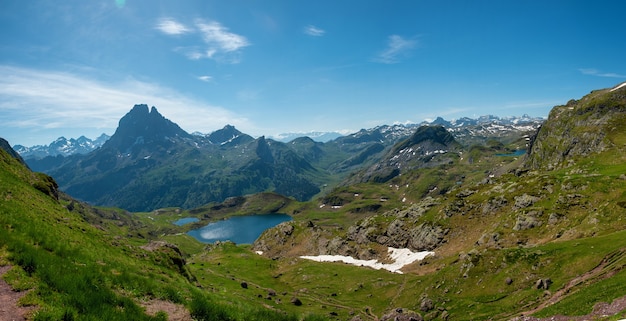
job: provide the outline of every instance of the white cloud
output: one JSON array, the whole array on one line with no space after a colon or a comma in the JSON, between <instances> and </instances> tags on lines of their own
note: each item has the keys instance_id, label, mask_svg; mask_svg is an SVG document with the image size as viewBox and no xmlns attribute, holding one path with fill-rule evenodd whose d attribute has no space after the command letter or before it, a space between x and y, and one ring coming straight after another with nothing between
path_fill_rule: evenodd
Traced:
<instances>
[{"instance_id":1,"label":"white cloud","mask_svg":"<svg viewBox=\"0 0 626 321\"><path fill-rule=\"evenodd\" d=\"M388 37L388 41L386 49L381 52L375 57L374 61L387 64L391 64L398 63L402 57L406 57L417 44L417 40L406 39L398 35L391 35Z\"/></svg>"},{"instance_id":2,"label":"white cloud","mask_svg":"<svg viewBox=\"0 0 626 321\"><path fill-rule=\"evenodd\" d=\"M159 20L155 28L166 34L171 35L178 35L188 33L193 31L193 30L178 22L171 18L163 18Z\"/></svg>"},{"instance_id":3,"label":"white cloud","mask_svg":"<svg viewBox=\"0 0 626 321\"><path fill-rule=\"evenodd\" d=\"M596 69L592 68L582 68L578 70L585 75L589 75L601 77L618 78L626 78L626 75L623 75L615 73L610 73L602 72Z\"/></svg>"},{"instance_id":4,"label":"white cloud","mask_svg":"<svg viewBox=\"0 0 626 321\"><path fill-rule=\"evenodd\" d=\"M304 33L311 36L322 36L325 34L325 30L324 30L312 25L309 25L304 28Z\"/></svg>"},{"instance_id":5,"label":"white cloud","mask_svg":"<svg viewBox=\"0 0 626 321\"><path fill-rule=\"evenodd\" d=\"M221 25L219 22L213 21L207 23L201 20L196 20L196 26L201 33L202 33L203 39L211 48L218 51L229 52L237 51L238 50L249 45L248 41L245 37L229 32L227 28Z\"/></svg>"},{"instance_id":6,"label":"white cloud","mask_svg":"<svg viewBox=\"0 0 626 321\"><path fill-rule=\"evenodd\" d=\"M181 53L191 60L212 59L219 62L235 64L240 62L240 53L241 49L250 45L246 37L231 32L225 27L217 21L212 21L206 22L200 19L195 20L193 27L188 27L170 18L164 18L159 21L156 28L166 34L171 35L179 35L185 33L193 33L201 35L203 46L197 46L177 47L173 50Z\"/></svg>"},{"instance_id":7,"label":"white cloud","mask_svg":"<svg viewBox=\"0 0 626 321\"><path fill-rule=\"evenodd\" d=\"M197 131L208 132L222 127L226 124L231 124L244 129L252 127L248 119L237 115L224 108L191 98L171 89L152 83L145 82L130 78L114 83L104 83L81 75L57 71L38 70L0 65L0 128L13 132L15 137L20 132L35 132L44 129L56 128L54 135L39 143L46 143L72 129L94 130L95 128L112 133L117 126L118 121L136 104L145 103L151 106L156 106L160 113L178 124L185 130L189 132Z\"/></svg>"},{"instance_id":8,"label":"white cloud","mask_svg":"<svg viewBox=\"0 0 626 321\"><path fill-rule=\"evenodd\" d=\"M206 75L201 76L197 77L197 79L205 82L209 82L213 80L213 77Z\"/></svg>"}]
</instances>

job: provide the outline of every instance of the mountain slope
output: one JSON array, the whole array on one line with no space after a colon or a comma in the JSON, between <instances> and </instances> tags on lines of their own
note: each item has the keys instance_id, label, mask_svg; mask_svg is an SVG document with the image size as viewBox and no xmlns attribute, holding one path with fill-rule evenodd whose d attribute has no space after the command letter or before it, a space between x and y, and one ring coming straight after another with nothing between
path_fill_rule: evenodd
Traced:
<instances>
[{"instance_id":1,"label":"mountain slope","mask_svg":"<svg viewBox=\"0 0 626 321\"><path fill-rule=\"evenodd\" d=\"M386 247L406 247L416 251L433 250L436 256L406 268L403 272L419 274L419 281L405 284L422 297L427 297L449 317L458 320L490 319L507 321L521 314L543 316L589 314L596 303L626 299L626 244L623 240L626 230L626 137L625 105L626 87L615 90L608 89L593 92L579 101L556 107L534 140L528 157L502 155L486 146L471 158L459 157L433 167L413 168L381 184L371 181L339 188L322 201L336 201L337 206L311 207L297 220L268 231L255 243L254 248L271 257L332 254L347 255L362 259L386 259ZM392 207L382 213L358 211L364 204L377 205L381 209ZM415 194L414 190L423 186L422 179L429 183L427 192ZM409 148L411 140L397 144L396 152ZM615 317L625 316L623 306ZM435 187L447 185L443 192ZM432 314L433 320L442 314Z\"/></svg>"},{"instance_id":2,"label":"mountain slope","mask_svg":"<svg viewBox=\"0 0 626 321\"><path fill-rule=\"evenodd\" d=\"M77 198L97 205L116 206L135 211L145 211L163 207L179 206L190 208L236 196L267 191L273 191L302 200L308 199L320 191L319 187L325 178L324 174L282 144L262 138L255 139L238 131L230 125L207 136L190 135L174 123L164 117L154 108L148 109L147 105L137 105L121 119L114 135L100 148L86 155L73 155L69 157L50 157L39 160L29 160L32 168L46 172L57 180L62 190Z\"/></svg>"},{"instance_id":3,"label":"mountain slope","mask_svg":"<svg viewBox=\"0 0 626 321\"><path fill-rule=\"evenodd\" d=\"M530 169L535 169L551 170L571 166L577 158L582 158L594 153L616 148L623 148L623 142L619 138L625 128L626 120L626 96L624 92L624 87L613 89L596 90L579 100L571 100L565 105L554 107L550 113L549 120L541 128L537 134L531 147L527 164Z\"/></svg>"},{"instance_id":4,"label":"mountain slope","mask_svg":"<svg viewBox=\"0 0 626 321\"><path fill-rule=\"evenodd\" d=\"M222 294L201 287L187 263L189 255L173 244L156 237L166 232L177 234L177 239L187 244L194 242L174 227L153 226L152 220L142 221L140 217L118 209L93 208L61 193L58 198L43 191L39 186L54 186L53 182L45 175L32 172L1 148L0 150L0 269L3 278L13 290L25 293L18 303L27 306L32 313L24 316L29 320L141 320L152 321L175 320L223 320L240 321L249 320L270 321L321 320L313 315L296 315L266 308L262 305L225 299ZM10 311L11 307L3 305L1 312ZM215 279L232 282L229 277ZM191 247L202 249L200 244Z\"/></svg>"},{"instance_id":5,"label":"mountain slope","mask_svg":"<svg viewBox=\"0 0 626 321\"><path fill-rule=\"evenodd\" d=\"M360 173L353 176L345 183L364 182L370 181L382 183L386 182L399 175L415 169L426 167L431 167L453 162L454 159L458 157L457 153L461 146L457 143L452 135L442 126L420 126L410 137L394 145L385 156L374 165Z\"/></svg>"}]
</instances>

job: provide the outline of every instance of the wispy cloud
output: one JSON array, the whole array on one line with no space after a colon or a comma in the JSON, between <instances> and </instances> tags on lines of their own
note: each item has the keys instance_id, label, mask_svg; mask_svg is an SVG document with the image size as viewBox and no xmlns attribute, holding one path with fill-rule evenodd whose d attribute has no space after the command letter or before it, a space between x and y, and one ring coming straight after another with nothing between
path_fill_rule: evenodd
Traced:
<instances>
[{"instance_id":1,"label":"wispy cloud","mask_svg":"<svg viewBox=\"0 0 626 321\"><path fill-rule=\"evenodd\" d=\"M593 68L582 68L578 70L582 73L582 74L600 77L619 78L626 78L626 75L618 74L617 73L603 72Z\"/></svg>"},{"instance_id":2,"label":"wispy cloud","mask_svg":"<svg viewBox=\"0 0 626 321\"><path fill-rule=\"evenodd\" d=\"M192 32L192 29L178 22L171 18L163 18L159 20L156 26L156 29L166 34L171 35L178 35Z\"/></svg>"},{"instance_id":3,"label":"wispy cloud","mask_svg":"<svg viewBox=\"0 0 626 321\"><path fill-rule=\"evenodd\" d=\"M202 75L204 76L198 76L197 79L204 82L209 82L213 80L213 77L206 75Z\"/></svg>"},{"instance_id":4,"label":"wispy cloud","mask_svg":"<svg viewBox=\"0 0 626 321\"><path fill-rule=\"evenodd\" d=\"M206 21L199 19L195 20L192 26L187 26L178 22L171 18L162 18L157 24L156 29L168 35L179 35L187 33L195 33L200 35L204 46L195 46L177 47L173 50L184 54L187 58L192 60L207 59L213 59L220 62L229 63L236 63L240 62L240 50L250 44L246 37L232 32L217 21Z\"/></svg>"},{"instance_id":5,"label":"wispy cloud","mask_svg":"<svg viewBox=\"0 0 626 321\"><path fill-rule=\"evenodd\" d=\"M204 41L212 47L218 50L228 52L236 51L249 45L248 40L243 36L231 32L225 27L218 22L214 21L209 22L205 22L201 20L197 20L196 25L198 29L202 34Z\"/></svg>"},{"instance_id":6,"label":"wispy cloud","mask_svg":"<svg viewBox=\"0 0 626 321\"><path fill-rule=\"evenodd\" d=\"M405 39L404 37L397 35L389 35L387 43L387 47L377 55L373 60L380 63L388 64L392 64L400 62L401 58L406 58L417 44L417 40L413 39Z\"/></svg>"},{"instance_id":7,"label":"wispy cloud","mask_svg":"<svg viewBox=\"0 0 626 321\"><path fill-rule=\"evenodd\" d=\"M308 35L313 36L319 37L324 35L326 31L313 25L309 25L304 28L304 33Z\"/></svg>"},{"instance_id":8,"label":"wispy cloud","mask_svg":"<svg viewBox=\"0 0 626 321\"><path fill-rule=\"evenodd\" d=\"M101 82L81 75L64 72L31 69L0 65L0 128L13 132L36 131L53 128L65 130L80 128L92 130L95 128L112 133L117 126L118 120L130 110L133 105L143 103L156 106L164 116L179 124L184 130L207 132L220 128L226 124L232 124L241 128L251 128L249 120L233 113L224 108L191 98L167 87L130 78L118 82L110 83Z\"/></svg>"}]
</instances>

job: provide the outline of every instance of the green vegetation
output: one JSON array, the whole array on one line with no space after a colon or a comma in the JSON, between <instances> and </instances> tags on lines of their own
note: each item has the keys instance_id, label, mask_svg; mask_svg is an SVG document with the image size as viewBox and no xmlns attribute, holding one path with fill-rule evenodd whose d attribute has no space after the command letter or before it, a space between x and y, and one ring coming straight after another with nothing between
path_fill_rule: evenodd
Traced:
<instances>
[{"instance_id":1,"label":"green vegetation","mask_svg":"<svg viewBox=\"0 0 626 321\"><path fill-rule=\"evenodd\" d=\"M5 152L0 150L0 266L12 266L2 277L17 291L26 292L19 304L35 307L29 320L172 320L170 311L149 312L148 306L169 304L179 307L195 320L329 320L375 320L397 308L418 313L426 320L509 320L521 314L547 318L558 314L576 316L590 314L597 303L626 298L626 119L622 91L610 94L603 90L556 108L535 141L528 156L498 156L519 147L526 139L490 139L446 156L446 161L412 168L380 184L372 180L332 188L314 201L302 202L269 192L230 198L193 209L169 208L134 214L115 208L91 207L60 193L54 180L46 175L33 173ZM295 220L267 231L255 244L242 246L227 242L208 245L199 243L184 232L225 216L277 212L291 214ZM303 254L343 254L385 260L386 247L398 244L415 250L434 249L435 255L403 268L404 275L338 263L319 263L299 258ZM315 155L315 142L302 140L298 153ZM182 217L197 217L200 222L177 227L171 223ZM626 317L626 309L606 318L613 320ZM199 169L187 164L190 174Z\"/></svg>"},{"instance_id":2,"label":"green vegetation","mask_svg":"<svg viewBox=\"0 0 626 321\"><path fill-rule=\"evenodd\" d=\"M200 290L185 263L185 256L174 247L152 242L134 228L151 230L124 212L104 209L93 209L76 202L59 201L49 193L49 189L42 190L36 186L51 186L47 176L32 173L5 152L0 150L0 243L0 265L14 265L3 277L14 289L28 292L19 302L36 308L30 317L34 320L168 320L165 312L147 315L143 305L154 300L162 300L185 306L197 320L298 320L295 316L260 308L239 309L224 301L219 302L209 293ZM125 235L132 230L136 235Z\"/></svg>"}]
</instances>

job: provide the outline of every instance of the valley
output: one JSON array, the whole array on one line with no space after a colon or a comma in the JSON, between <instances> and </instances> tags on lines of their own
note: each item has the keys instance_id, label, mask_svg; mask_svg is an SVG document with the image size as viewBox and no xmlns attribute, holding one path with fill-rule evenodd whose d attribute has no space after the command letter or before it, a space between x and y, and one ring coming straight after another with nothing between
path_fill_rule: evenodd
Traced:
<instances>
[{"instance_id":1,"label":"valley","mask_svg":"<svg viewBox=\"0 0 626 321\"><path fill-rule=\"evenodd\" d=\"M19 159L7 142L0 151L0 264L5 282L23 295L16 304L28 308L23 317L30 320L430 320L540 320L544 318L611 320L626 319L626 307L620 305L626 294L626 86L598 90L553 108L545 123L530 119L518 126L491 121L461 125L441 119L418 126L381 126L321 143L302 136L284 144L265 137L253 138L229 126L208 135L191 135L147 105L137 105L121 119L116 133L100 147L86 154ZM229 217L273 213L288 214L292 219L267 230L250 245L226 241L204 244L189 235L189 231ZM434 253L401 268L399 273L336 262L316 262L301 257L331 255L391 264L388 248ZM196 219L184 225L173 224L182 218ZM613 307L596 314L600 303Z\"/></svg>"}]
</instances>

